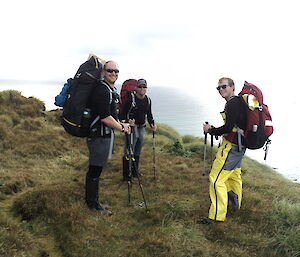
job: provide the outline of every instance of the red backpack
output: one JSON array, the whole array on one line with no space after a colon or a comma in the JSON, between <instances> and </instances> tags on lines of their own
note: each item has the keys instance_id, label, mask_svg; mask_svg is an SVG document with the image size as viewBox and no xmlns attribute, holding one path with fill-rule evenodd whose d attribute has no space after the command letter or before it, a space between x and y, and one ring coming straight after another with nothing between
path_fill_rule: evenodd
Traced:
<instances>
[{"instance_id":1,"label":"red backpack","mask_svg":"<svg viewBox=\"0 0 300 257\"><path fill-rule=\"evenodd\" d=\"M241 91L238 95L243 99L247 106L247 120L246 131L244 131L245 142L245 146L250 149L258 149L270 143L269 137L271 136L273 132L272 119L267 105L264 104L263 99L263 95L260 89L256 86L252 84L245 81L244 85Z\"/></svg>"},{"instance_id":2,"label":"red backpack","mask_svg":"<svg viewBox=\"0 0 300 257\"><path fill-rule=\"evenodd\" d=\"M137 80L135 79L127 79L127 80L123 82L120 93L119 114L120 113L121 113L122 108L125 103L127 100L130 94L131 93L133 92L137 85Z\"/></svg>"}]
</instances>

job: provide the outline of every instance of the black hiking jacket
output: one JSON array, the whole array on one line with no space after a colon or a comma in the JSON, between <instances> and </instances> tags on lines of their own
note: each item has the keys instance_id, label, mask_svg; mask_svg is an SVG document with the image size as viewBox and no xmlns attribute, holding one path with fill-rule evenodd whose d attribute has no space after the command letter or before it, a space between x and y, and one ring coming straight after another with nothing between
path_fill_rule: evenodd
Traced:
<instances>
[{"instance_id":1,"label":"black hiking jacket","mask_svg":"<svg viewBox=\"0 0 300 257\"><path fill-rule=\"evenodd\" d=\"M119 117L121 121L123 120L128 121L128 119L135 119L135 124L139 126L144 126L146 122L146 117L147 115L147 120L149 124L154 125L154 122L152 112L151 99L147 96L146 96L142 99L138 98L135 94L130 94L130 96L125 103L119 116ZM134 97L134 101L132 101L132 97ZM135 106L133 106L133 102L135 102Z\"/></svg>"},{"instance_id":2,"label":"black hiking jacket","mask_svg":"<svg viewBox=\"0 0 300 257\"><path fill-rule=\"evenodd\" d=\"M114 119L118 120L117 110L117 106L119 99L116 93L116 89L111 89L109 85L103 81L98 85L97 85L93 91L89 102L89 106L91 110L92 120L95 120L99 116L98 121L92 126L91 130L90 137L109 137L113 131L113 129L105 125L101 120L111 115Z\"/></svg>"}]
</instances>

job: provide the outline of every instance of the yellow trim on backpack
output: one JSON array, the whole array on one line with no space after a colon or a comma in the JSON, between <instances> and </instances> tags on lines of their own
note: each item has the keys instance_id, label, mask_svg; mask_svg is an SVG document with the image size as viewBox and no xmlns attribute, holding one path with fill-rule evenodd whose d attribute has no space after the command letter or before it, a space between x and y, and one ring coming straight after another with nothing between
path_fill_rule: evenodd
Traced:
<instances>
[{"instance_id":1,"label":"yellow trim on backpack","mask_svg":"<svg viewBox=\"0 0 300 257\"><path fill-rule=\"evenodd\" d=\"M81 127L81 125L76 124L69 121L65 118L63 117L64 120L69 124L76 127Z\"/></svg>"}]
</instances>

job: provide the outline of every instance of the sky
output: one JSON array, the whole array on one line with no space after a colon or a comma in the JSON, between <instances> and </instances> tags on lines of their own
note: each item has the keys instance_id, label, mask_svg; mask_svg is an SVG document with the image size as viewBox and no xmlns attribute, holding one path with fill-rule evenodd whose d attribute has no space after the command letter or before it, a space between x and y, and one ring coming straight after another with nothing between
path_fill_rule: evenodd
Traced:
<instances>
[{"instance_id":1,"label":"sky","mask_svg":"<svg viewBox=\"0 0 300 257\"><path fill-rule=\"evenodd\" d=\"M131 77L146 77L151 84L182 88L187 87L200 93L204 87L214 89L217 79L222 76L231 76L239 85L245 80L268 86L277 83L295 82L300 54L298 26L300 19L298 14L297 1L259 0L248 1L240 0L215 0L207 1L197 0L175 1L166 0L138 1L133 0L97 1L66 1L62 0L40 1L30 0L22 1L10 0L1 4L0 25L1 23L0 79L59 81L74 75L79 65L87 59L89 53L93 53L106 60L113 59L120 64L120 73L119 82Z\"/></svg>"}]
</instances>

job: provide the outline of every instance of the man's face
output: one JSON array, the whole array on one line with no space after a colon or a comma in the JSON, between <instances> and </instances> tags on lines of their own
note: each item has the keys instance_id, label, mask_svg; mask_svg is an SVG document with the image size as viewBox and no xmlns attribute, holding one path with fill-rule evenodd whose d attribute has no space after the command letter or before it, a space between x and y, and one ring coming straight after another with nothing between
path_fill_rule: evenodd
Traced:
<instances>
[{"instance_id":1,"label":"man's face","mask_svg":"<svg viewBox=\"0 0 300 257\"><path fill-rule=\"evenodd\" d=\"M143 84L142 84L136 87L136 93L140 95L140 96L144 96L145 95L147 90L147 86Z\"/></svg>"},{"instance_id":2,"label":"man's face","mask_svg":"<svg viewBox=\"0 0 300 257\"><path fill-rule=\"evenodd\" d=\"M103 72L103 76L104 80L110 84L110 85L114 85L116 81L118 78L119 73L119 69L118 64L112 61L111 61L107 63L106 62L105 68Z\"/></svg>"},{"instance_id":3,"label":"man's face","mask_svg":"<svg viewBox=\"0 0 300 257\"><path fill-rule=\"evenodd\" d=\"M220 95L227 100L232 96L234 95L234 86L229 86L228 80L226 79L222 80L219 84L218 82L218 86L217 88L219 92Z\"/></svg>"}]
</instances>

